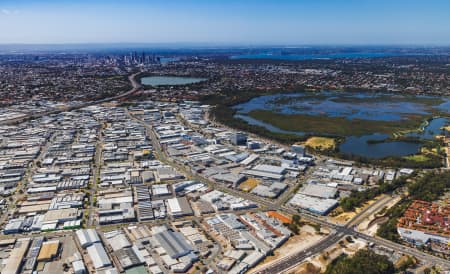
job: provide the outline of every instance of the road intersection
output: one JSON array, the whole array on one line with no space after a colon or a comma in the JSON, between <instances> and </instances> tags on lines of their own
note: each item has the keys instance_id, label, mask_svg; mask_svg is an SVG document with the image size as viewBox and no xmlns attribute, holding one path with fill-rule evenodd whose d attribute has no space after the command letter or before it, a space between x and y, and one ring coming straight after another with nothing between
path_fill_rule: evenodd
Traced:
<instances>
[{"instance_id":1,"label":"road intersection","mask_svg":"<svg viewBox=\"0 0 450 274\"><path fill-rule=\"evenodd\" d=\"M193 172L169 158L160 144L153 128L141 120L130 115L130 117L144 125L151 140L156 157L161 161L171 165L186 174L188 178L202 182L213 188L257 203L265 210L277 210L292 215L298 214L305 220L331 229L332 233L312 247L306 249L282 259L274 262L257 273L282 273L296 266L312 255L320 253L337 242L343 237L350 235L381 246L385 246L391 249L401 253L413 256L421 260L439 265L450 270L450 262L446 260L400 244L394 243L378 237L374 237L357 231L355 228L371 214L373 214L383 209L388 201L393 198L389 195L385 195L377 201L368 206L360 212L344 225L340 225L330 222L324 218L305 212L295 210L280 203L273 202L261 197L223 186Z\"/></svg>"}]
</instances>

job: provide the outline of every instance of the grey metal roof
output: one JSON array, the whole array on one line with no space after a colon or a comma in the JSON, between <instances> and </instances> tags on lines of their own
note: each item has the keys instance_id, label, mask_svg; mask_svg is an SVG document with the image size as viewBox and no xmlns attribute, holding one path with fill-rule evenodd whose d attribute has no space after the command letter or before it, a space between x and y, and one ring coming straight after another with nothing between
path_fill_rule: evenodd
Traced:
<instances>
[{"instance_id":1,"label":"grey metal roof","mask_svg":"<svg viewBox=\"0 0 450 274\"><path fill-rule=\"evenodd\" d=\"M100 243L94 243L94 244L88 247L87 250L95 268L97 269L102 267L111 265L111 261L110 261L102 244Z\"/></svg>"},{"instance_id":2,"label":"grey metal roof","mask_svg":"<svg viewBox=\"0 0 450 274\"><path fill-rule=\"evenodd\" d=\"M173 258L177 258L185 255L194 249L185 241L182 235L178 232L170 231L172 230L168 230L156 234L155 237L161 245L167 252L169 256Z\"/></svg>"}]
</instances>

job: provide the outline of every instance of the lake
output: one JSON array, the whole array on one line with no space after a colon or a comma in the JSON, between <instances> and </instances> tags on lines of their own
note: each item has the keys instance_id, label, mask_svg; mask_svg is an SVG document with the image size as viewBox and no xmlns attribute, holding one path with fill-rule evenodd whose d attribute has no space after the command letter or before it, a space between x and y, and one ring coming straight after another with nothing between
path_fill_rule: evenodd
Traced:
<instances>
[{"instance_id":1,"label":"lake","mask_svg":"<svg viewBox=\"0 0 450 274\"><path fill-rule=\"evenodd\" d=\"M448 118L436 118L432 120L428 123L428 124L424 129L423 131L419 132L414 132L407 134L407 136L420 138L423 139L434 139L436 135L439 135L443 133L441 129L443 127L448 124L449 120Z\"/></svg>"},{"instance_id":2,"label":"lake","mask_svg":"<svg viewBox=\"0 0 450 274\"><path fill-rule=\"evenodd\" d=\"M351 154L370 158L379 159L384 158L390 156L405 156L414 154L420 151L421 145L420 143L409 142L399 141L391 141L379 143L367 143L367 141L372 140L383 140L387 139L390 135L376 133L371 135L357 136L351 136L347 137L343 143L339 147L340 152L347 154Z\"/></svg>"},{"instance_id":3,"label":"lake","mask_svg":"<svg viewBox=\"0 0 450 274\"><path fill-rule=\"evenodd\" d=\"M306 133L303 132L295 131L284 130L274 126L270 124L245 115L236 114L234 117L235 118L241 119L250 124L266 128L270 131L283 134L290 134L295 135L302 136Z\"/></svg>"},{"instance_id":4,"label":"lake","mask_svg":"<svg viewBox=\"0 0 450 274\"><path fill-rule=\"evenodd\" d=\"M253 110L263 109L272 111L282 114L292 114L325 115L331 117L343 117L349 120L356 119L383 121L399 121L403 118L409 115L430 115L433 109L445 112L450 113L450 99L430 96L422 96L396 95L384 93L364 92L323 91L321 92L307 92L284 94L279 94L256 97L247 102L238 105L234 107L239 114L243 114L248 113Z\"/></svg>"},{"instance_id":5,"label":"lake","mask_svg":"<svg viewBox=\"0 0 450 274\"><path fill-rule=\"evenodd\" d=\"M284 115L281 119L293 115L304 115L300 117L321 117L338 118L353 127L357 125L353 121L363 122L363 126L370 123L388 123L395 122L400 125L412 117L419 119L430 116L437 112L450 115L450 98L445 98L430 96L418 96L383 93L334 91L325 91L321 92L307 92L269 95L256 97L247 102L234 106L236 113L235 118L239 118L252 125L260 126L277 133L292 134L301 136L307 134L329 135L329 133L291 130L295 123L282 128L274 124L251 117L252 111L262 110ZM390 156L404 156L418 153L421 147L420 143L400 141L388 141L376 143L366 142L370 140L384 140L388 138L389 134L377 132L362 135L347 135L339 148L340 152L371 158L382 158ZM406 136L424 139L432 139L441 132L440 128L449 123L449 118L435 118L430 121L422 131L408 133Z\"/></svg>"},{"instance_id":6,"label":"lake","mask_svg":"<svg viewBox=\"0 0 450 274\"><path fill-rule=\"evenodd\" d=\"M154 86L168 86L185 85L197 83L202 82L207 80L207 78L184 77L175 76L147 76L149 77L145 77L141 78L141 84L145 85Z\"/></svg>"}]
</instances>

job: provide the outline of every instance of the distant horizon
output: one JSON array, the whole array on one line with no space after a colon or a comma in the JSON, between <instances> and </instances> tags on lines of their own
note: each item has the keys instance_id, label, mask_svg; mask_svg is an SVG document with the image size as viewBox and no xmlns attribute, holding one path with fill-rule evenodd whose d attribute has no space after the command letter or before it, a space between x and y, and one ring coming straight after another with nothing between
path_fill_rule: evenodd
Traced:
<instances>
[{"instance_id":1,"label":"distant horizon","mask_svg":"<svg viewBox=\"0 0 450 274\"><path fill-rule=\"evenodd\" d=\"M107 53L123 53L132 51L147 52L152 52L158 54L182 54L186 54L190 55L195 54L213 54L237 56L237 59L243 58L260 59L266 54L270 54L274 56L281 56L322 55L323 57L335 54L371 54L369 53L378 54L384 53L386 57L390 55L421 55L425 54L432 55L450 55L450 45L374 45L352 45L348 44L332 45L298 45L254 44L209 43L71 43L49 44L0 44L0 55L17 54L39 54L64 53L68 54Z\"/></svg>"},{"instance_id":2,"label":"distant horizon","mask_svg":"<svg viewBox=\"0 0 450 274\"><path fill-rule=\"evenodd\" d=\"M29 46L38 45L40 46L45 45L55 46L68 45L183 45L206 46L210 45L225 46L248 46L263 47L267 46L272 47L343 47L347 46L350 47L392 47L396 46L407 47L446 47L450 46L450 42L445 44L433 43L370 43L366 44L358 43L303 43L294 44L272 43L229 42L64 42L42 43L30 43L24 42L6 43L0 42L0 46L19 45Z\"/></svg>"},{"instance_id":3,"label":"distant horizon","mask_svg":"<svg viewBox=\"0 0 450 274\"><path fill-rule=\"evenodd\" d=\"M0 47L10 47L14 46L31 47L35 46L38 47L101 47L144 47L167 48L171 47L184 48L288 48L296 49L294 48L318 48L316 47L330 48L397 48L445 48L450 47L450 43L446 44L434 44L430 43L416 44L401 43L383 44L358 44L344 43L300 44L262 43L247 43L209 42L78 42L42 43L4 43L0 42Z\"/></svg>"}]
</instances>

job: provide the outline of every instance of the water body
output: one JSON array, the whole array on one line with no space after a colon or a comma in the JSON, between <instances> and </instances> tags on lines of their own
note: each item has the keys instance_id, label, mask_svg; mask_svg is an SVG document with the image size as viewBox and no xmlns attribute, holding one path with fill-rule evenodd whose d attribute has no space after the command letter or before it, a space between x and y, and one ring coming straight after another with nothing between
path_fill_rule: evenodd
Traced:
<instances>
[{"instance_id":1,"label":"water body","mask_svg":"<svg viewBox=\"0 0 450 274\"><path fill-rule=\"evenodd\" d=\"M427 100L442 99L443 103L432 106L433 108L445 111L450 114L450 108L446 108L450 103L450 98L442 98L426 96L408 96L383 93L353 92L333 91L325 91L321 92L307 92L287 94L279 94L256 97L247 102L234 106L239 114L245 114L255 110L269 110L281 114L292 114L325 115L331 117L344 117L350 120L355 119L386 121L398 121L405 117L405 115L412 114L430 115L429 107L419 101L415 102L412 98L415 98Z\"/></svg>"},{"instance_id":2,"label":"water body","mask_svg":"<svg viewBox=\"0 0 450 274\"><path fill-rule=\"evenodd\" d=\"M423 131L419 132L414 132L407 134L407 136L414 137L431 140L435 138L435 136L442 134L443 132L441 128L445 126L450 122L450 118L436 118L432 120L428 123L428 124L424 129Z\"/></svg>"},{"instance_id":3,"label":"water body","mask_svg":"<svg viewBox=\"0 0 450 274\"><path fill-rule=\"evenodd\" d=\"M339 147L340 152L347 154L351 154L366 157L378 159L383 158L390 156L405 156L417 153L420 149L421 145L420 143L416 143L400 141L385 142L381 143L369 144L366 142L369 140L384 140L390 136L384 134L374 133L376 134L369 135L359 136L361 137L353 136L347 137L343 143Z\"/></svg>"},{"instance_id":4,"label":"water body","mask_svg":"<svg viewBox=\"0 0 450 274\"><path fill-rule=\"evenodd\" d=\"M414 98L429 100L443 99L441 103L433 104L429 101L428 105L419 100L412 100L410 96L397 95L378 93L325 91L318 93L308 93L280 94L256 97L245 103L234 106L237 111L236 118L240 118L252 125L261 126L273 132L291 134L302 136L306 133L281 129L248 116L249 112L253 110L267 110L282 114L294 114L325 115L331 117L344 117L349 120L356 119L386 121L398 121L411 114L421 114L426 115L430 114L430 108L434 108L450 114L450 98L446 98L418 96ZM403 156L415 154L420 150L422 144L402 141L389 141L377 143L368 143L367 140L384 140L388 138L387 134L374 133L370 135L358 136L347 136L339 148L341 152L371 158L383 158L391 156ZM437 118L430 121L425 127L423 131L410 133L407 136L425 139L432 139L441 132L441 128L450 122L450 118Z\"/></svg>"},{"instance_id":5,"label":"water body","mask_svg":"<svg viewBox=\"0 0 450 274\"><path fill-rule=\"evenodd\" d=\"M300 136L304 136L306 134L304 133L305 132L284 130L274 126L268 123L255 119L252 117L244 115L240 115L238 114L234 116L234 118L241 119L250 124L258 126L263 127L270 131L283 134L291 134Z\"/></svg>"},{"instance_id":6,"label":"water body","mask_svg":"<svg viewBox=\"0 0 450 274\"><path fill-rule=\"evenodd\" d=\"M247 54L243 54L231 56L230 55L229 59L262 59L285 60L303 60L326 59L354 58L369 58L386 57L399 56L404 54L399 53L377 52L360 52L356 53L340 53L318 54L277 54L267 53Z\"/></svg>"},{"instance_id":7,"label":"water body","mask_svg":"<svg viewBox=\"0 0 450 274\"><path fill-rule=\"evenodd\" d=\"M205 78L186 77L170 76L148 76L150 77L145 77L141 78L141 84L145 85L154 86L168 86L185 85L197 83L208 80Z\"/></svg>"}]
</instances>

